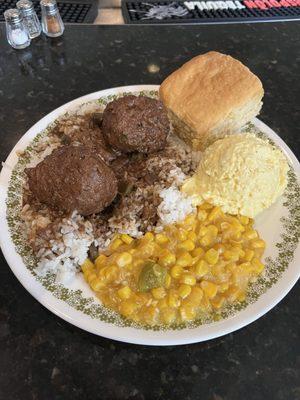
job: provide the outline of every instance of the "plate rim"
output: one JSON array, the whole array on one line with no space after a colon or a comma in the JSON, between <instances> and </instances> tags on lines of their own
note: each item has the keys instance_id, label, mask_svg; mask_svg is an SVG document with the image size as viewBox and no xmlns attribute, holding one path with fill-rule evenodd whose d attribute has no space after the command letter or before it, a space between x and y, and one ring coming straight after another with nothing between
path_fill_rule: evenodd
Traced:
<instances>
[{"instance_id":1,"label":"plate rim","mask_svg":"<svg viewBox=\"0 0 300 400\"><path fill-rule=\"evenodd\" d=\"M73 308L63 301L56 298L37 281L24 264L21 257L16 251L10 236L6 218L6 199L7 185L10 179L11 173L5 165L17 160L16 150L24 148L39 132L60 115L81 105L85 102L92 101L104 96L126 92L139 92L145 90L158 90L159 85L132 85L106 89L87 94L70 101L53 110L38 121L22 135L7 157L0 174L0 228L2 232L0 236L0 245L7 264L21 284L37 301L57 316L79 328L102 337L133 344L162 346L167 345L179 345L195 343L213 339L241 329L258 319L272 309L283 299L296 283L300 275L299 262L296 256L291 264L298 264L293 272L290 267L283 274L291 275L278 296L272 296L274 289L282 280L282 276L275 285L262 294L258 300L232 316L223 320L194 328L186 328L182 330L151 331L129 327L120 327L113 324L95 319ZM298 182L300 181L300 163L292 151L282 139L269 127L256 117L253 123L270 137L275 139L293 166ZM257 305L263 297L267 305L256 311ZM300 255L299 244L295 251ZM169 337L165 337L164 332L169 332Z\"/></svg>"}]
</instances>

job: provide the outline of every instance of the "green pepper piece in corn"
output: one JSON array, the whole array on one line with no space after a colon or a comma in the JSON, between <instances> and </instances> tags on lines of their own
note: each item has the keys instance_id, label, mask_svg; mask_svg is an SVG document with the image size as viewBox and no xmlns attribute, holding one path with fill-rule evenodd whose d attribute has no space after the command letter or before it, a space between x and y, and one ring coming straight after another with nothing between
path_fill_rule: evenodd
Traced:
<instances>
[{"instance_id":1,"label":"green pepper piece in corn","mask_svg":"<svg viewBox=\"0 0 300 400\"><path fill-rule=\"evenodd\" d=\"M140 273L138 283L138 288L140 292L145 292L151 289L163 286L165 281L167 270L165 267L161 266L153 261L151 260L147 260Z\"/></svg>"}]
</instances>

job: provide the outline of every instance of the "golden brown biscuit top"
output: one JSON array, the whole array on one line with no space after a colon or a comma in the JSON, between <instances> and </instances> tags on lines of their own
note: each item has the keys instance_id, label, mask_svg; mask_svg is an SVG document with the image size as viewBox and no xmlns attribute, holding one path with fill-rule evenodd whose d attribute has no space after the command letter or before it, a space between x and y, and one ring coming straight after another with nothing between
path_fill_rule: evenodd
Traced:
<instances>
[{"instance_id":1,"label":"golden brown biscuit top","mask_svg":"<svg viewBox=\"0 0 300 400\"><path fill-rule=\"evenodd\" d=\"M259 99L263 96L263 89L261 81L245 66L239 61L230 56L218 52L212 51L205 54L195 57L181 67L164 80L160 88L160 96L165 105L174 112L178 117L197 130L199 124L202 131L210 129L229 114L232 109L238 108L248 101Z\"/></svg>"}]
</instances>

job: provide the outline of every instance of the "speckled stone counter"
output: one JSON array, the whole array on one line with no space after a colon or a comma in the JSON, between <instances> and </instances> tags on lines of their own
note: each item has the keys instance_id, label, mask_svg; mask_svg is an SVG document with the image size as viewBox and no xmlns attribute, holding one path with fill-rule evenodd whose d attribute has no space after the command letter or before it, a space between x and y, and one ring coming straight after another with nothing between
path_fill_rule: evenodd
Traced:
<instances>
[{"instance_id":1,"label":"speckled stone counter","mask_svg":"<svg viewBox=\"0 0 300 400\"><path fill-rule=\"evenodd\" d=\"M113 400L121 399L140 400L148 399L177 400L300 400L300 285L296 285L283 301L265 316L242 330L210 342L178 347L155 348L124 344L94 336L72 326L52 314L37 302L18 282L1 255L0 264L0 400L81 400L90 399ZM34 41L31 47L23 51L14 51L5 42L3 24L0 28L0 160L4 160L16 142L36 121L55 108L79 96L98 90L122 85L159 83L172 71L192 56L213 49L231 54L245 63L262 79L265 89L264 107L260 118L281 135L299 158L300 154L299 108L300 22L283 23L171 27L147 26L68 26L62 39L50 40L43 37Z\"/></svg>"}]
</instances>

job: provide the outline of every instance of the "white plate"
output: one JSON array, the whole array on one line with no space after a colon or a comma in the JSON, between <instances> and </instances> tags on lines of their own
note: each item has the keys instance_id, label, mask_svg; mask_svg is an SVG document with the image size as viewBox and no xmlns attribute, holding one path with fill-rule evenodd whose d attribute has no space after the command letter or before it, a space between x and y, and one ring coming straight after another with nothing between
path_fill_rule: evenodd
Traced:
<instances>
[{"instance_id":1,"label":"white plate","mask_svg":"<svg viewBox=\"0 0 300 400\"><path fill-rule=\"evenodd\" d=\"M258 299L233 315L222 320L192 328L188 327L172 330L161 330L143 329L131 326L121 326L101 320L98 311L99 306L93 295L79 274L66 293L63 288L59 287L52 291L45 288L26 266L15 245L8 225L6 199L13 169L18 161L17 151L24 150L36 135L42 131L58 117L77 108L83 104L102 98L108 100L113 96L127 92L154 91L159 87L152 85L143 86L133 86L110 89L93 93L82 97L68 103L50 113L33 126L18 142L8 157L0 175L0 242L3 253L10 267L17 278L25 288L42 304L55 314L72 324L92 333L116 340L132 343L150 345L175 345L199 342L221 336L246 326L263 315L276 305L291 289L299 277L300 271L299 223L294 223L300 212L297 206L297 196L299 202L299 193L300 167L298 161L292 152L279 136L263 123L257 119L253 120L254 125L265 135L283 150L289 161L293 175L290 179L289 188L283 197L256 219L256 227L267 243L266 257L272 257L268 262L274 268L282 269L282 273L278 274L272 286L260 295ZM287 235L281 248L275 245L283 239L279 236L283 233ZM79 297L84 299L84 306L80 306L78 302ZM284 254L278 259L279 249ZM282 217L287 219L281 222Z\"/></svg>"}]
</instances>

